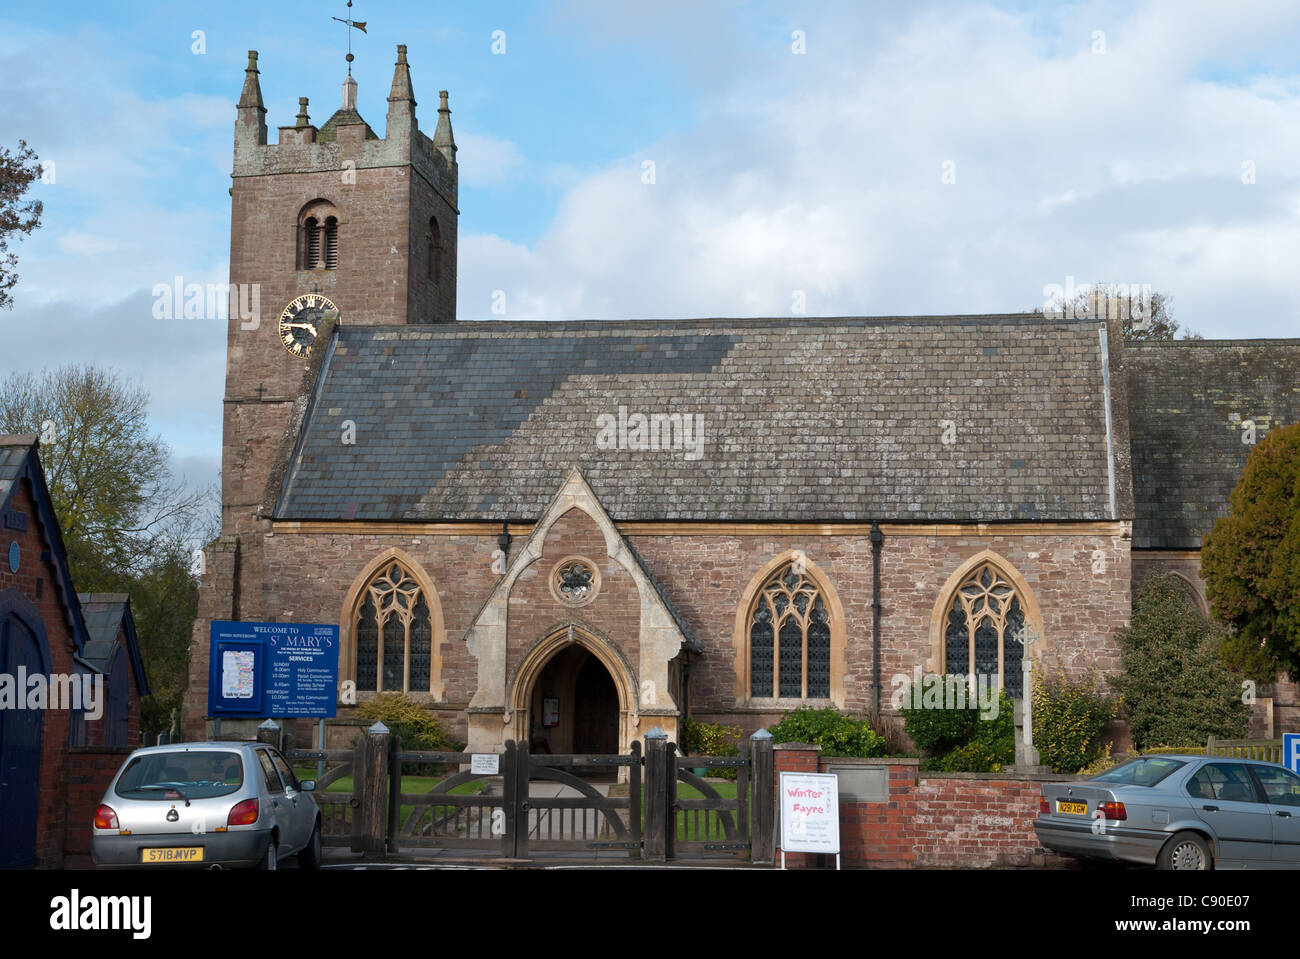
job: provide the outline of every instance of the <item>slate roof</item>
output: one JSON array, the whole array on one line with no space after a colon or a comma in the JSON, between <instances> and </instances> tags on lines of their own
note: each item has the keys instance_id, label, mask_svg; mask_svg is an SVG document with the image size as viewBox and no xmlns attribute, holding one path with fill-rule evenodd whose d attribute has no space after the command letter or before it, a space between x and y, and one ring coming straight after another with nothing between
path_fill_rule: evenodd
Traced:
<instances>
[{"instance_id":1,"label":"slate roof","mask_svg":"<svg viewBox=\"0 0 1300 959\"><path fill-rule=\"evenodd\" d=\"M614 520L808 521L1114 520L1099 321L1021 315L949 317L552 322L462 322L437 326L338 326L320 361L321 370L276 496L273 516L288 520L533 520L542 513L571 465L578 466ZM696 460L685 449L635 450L598 447L598 416L618 417L620 405L628 413L702 415L705 446ZM955 443L942 444L943 420L955 423ZM345 422L355 423L356 445L342 443Z\"/></svg>"},{"instance_id":2,"label":"slate roof","mask_svg":"<svg viewBox=\"0 0 1300 959\"><path fill-rule=\"evenodd\" d=\"M1129 391L1135 512L1134 549L1198 549L1216 519L1229 512L1229 499L1252 447L1243 443L1242 421L1254 420L1257 440L1271 427L1300 422L1300 339L1225 341L1170 341L1127 344L1125 359Z\"/></svg>"},{"instance_id":3,"label":"slate roof","mask_svg":"<svg viewBox=\"0 0 1300 959\"><path fill-rule=\"evenodd\" d=\"M338 109L316 133L316 142L333 142L337 136L337 128L342 125L362 123L366 124L365 139L370 140L379 138L356 110Z\"/></svg>"},{"instance_id":4,"label":"slate roof","mask_svg":"<svg viewBox=\"0 0 1300 959\"><path fill-rule=\"evenodd\" d=\"M0 435L0 530L8 529L11 522L38 522L47 555L20 557L20 562L32 563L48 560L54 568L53 580L66 624L70 627L78 656L88 643L88 633L72 582L61 531L45 479L38 451L38 438L35 434ZM10 517L11 505L23 479L28 480L36 516Z\"/></svg>"},{"instance_id":5,"label":"slate roof","mask_svg":"<svg viewBox=\"0 0 1300 959\"><path fill-rule=\"evenodd\" d=\"M95 593L91 594L79 594L84 618L90 638L81 657L90 665L102 672L108 672L111 657L117 646L117 638L122 626L122 619L127 610L128 595L124 594Z\"/></svg>"}]
</instances>

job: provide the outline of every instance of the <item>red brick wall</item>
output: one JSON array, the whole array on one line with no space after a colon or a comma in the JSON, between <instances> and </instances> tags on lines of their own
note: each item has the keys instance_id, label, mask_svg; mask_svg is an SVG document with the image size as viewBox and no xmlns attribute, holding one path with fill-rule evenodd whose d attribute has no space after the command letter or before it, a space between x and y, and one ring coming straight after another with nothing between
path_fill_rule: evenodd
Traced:
<instances>
[{"instance_id":1,"label":"red brick wall","mask_svg":"<svg viewBox=\"0 0 1300 959\"><path fill-rule=\"evenodd\" d=\"M851 802L840 799L841 868L973 868L1041 864L1055 858L1040 846L1032 826L1038 814L1042 782L1070 777L1019 778L977 774L921 775L917 759L867 761L888 766L888 802ZM842 758L820 757L818 747L795 744L776 745L774 759L778 789L780 771L825 772L829 764L855 763ZM834 857L805 854L786 854L786 868L834 868ZM779 865L780 828L778 818L777 844Z\"/></svg>"},{"instance_id":2,"label":"red brick wall","mask_svg":"<svg viewBox=\"0 0 1300 959\"><path fill-rule=\"evenodd\" d=\"M45 550L44 531L37 515L29 483L24 480L11 499L10 508L25 514L29 519L27 531L5 530L5 546L13 540L19 543L21 559L17 574L11 573L7 562L0 563L0 591L16 587L37 609L46 629L50 657L49 668L50 673L75 673L73 657L75 648L72 630L66 623L53 564L39 560ZM63 854L65 805L63 797L68 770L68 749L70 713L65 710L46 710L43 717L40 773L41 777L36 849L38 867L58 868Z\"/></svg>"},{"instance_id":3,"label":"red brick wall","mask_svg":"<svg viewBox=\"0 0 1300 959\"><path fill-rule=\"evenodd\" d=\"M101 802L110 782L132 749L95 746L69 748L72 767L68 776L64 806L67 826L62 868L89 868L93 865L90 854L91 825L96 807ZM132 742L138 742L138 698L132 704L133 722Z\"/></svg>"}]
</instances>

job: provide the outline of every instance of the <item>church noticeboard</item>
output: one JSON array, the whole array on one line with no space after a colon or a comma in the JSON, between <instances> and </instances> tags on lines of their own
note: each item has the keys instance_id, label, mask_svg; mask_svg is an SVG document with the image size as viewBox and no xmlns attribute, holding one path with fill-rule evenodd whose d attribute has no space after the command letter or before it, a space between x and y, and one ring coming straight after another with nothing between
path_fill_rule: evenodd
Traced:
<instances>
[{"instance_id":1,"label":"church noticeboard","mask_svg":"<svg viewBox=\"0 0 1300 959\"><path fill-rule=\"evenodd\" d=\"M210 630L209 716L286 717L333 718L336 714L338 671L338 626L315 624L213 621Z\"/></svg>"},{"instance_id":2,"label":"church noticeboard","mask_svg":"<svg viewBox=\"0 0 1300 959\"><path fill-rule=\"evenodd\" d=\"M785 852L799 852L836 854L840 853L839 822L838 777L830 774L780 772L780 799L781 849Z\"/></svg>"}]
</instances>

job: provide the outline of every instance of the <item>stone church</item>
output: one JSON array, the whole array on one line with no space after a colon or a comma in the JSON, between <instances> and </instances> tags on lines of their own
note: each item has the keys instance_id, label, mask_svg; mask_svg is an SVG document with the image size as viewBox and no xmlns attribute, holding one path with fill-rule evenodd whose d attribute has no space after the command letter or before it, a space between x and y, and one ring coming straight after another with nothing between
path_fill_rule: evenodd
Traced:
<instances>
[{"instance_id":1,"label":"stone church","mask_svg":"<svg viewBox=\"0 0 1300 959\"><path fill-rule=\"evenodd\" d=\"M541 322L456 320L458 168L447 93L442 91L432 138L419 125L406 48L399 46L382 137L358 114L355 81L345 81L341 108L317 128L303 98L298 117L270 144L255 52L251 52L235 120L230 286L258 284L265 317L231 309L224 404L222 534L207 552L183 723L187 737L205 736L209 622L215 619L339 624L341 717L375 692L399 691L424 704L477 751L514 739L554 752L622 751L656 725L676 738L685 715L753 730L803 703L887 718L898 674L987 674L1018 693L1024 656L1078 676L1121 666L1115 631L1128 622L1133 592L1151 569L1175 570L1204 609L1198 552L1252 448L1242 438L1300 419L1300 340L1124 342L1118 319L1012 315ZM1294 684L1263 689L1256 732L1300 729Z\"/></svg>"}]
</instances>

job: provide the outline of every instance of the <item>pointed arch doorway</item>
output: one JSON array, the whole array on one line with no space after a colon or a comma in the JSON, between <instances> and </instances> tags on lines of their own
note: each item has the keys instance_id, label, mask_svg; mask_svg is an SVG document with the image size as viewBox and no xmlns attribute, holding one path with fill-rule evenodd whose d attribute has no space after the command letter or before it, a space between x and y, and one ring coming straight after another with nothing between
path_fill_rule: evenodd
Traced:
<instances>
[{"instance_id":1,"label":"pointed arch doorway","mask_svg":"<svg viewBox=\"0 0 1300 959\"><path fill-rule=\"evenodd\" d=\"M609 645L577 628L560 631L537 644L525 658L516 675L512 697L514 738L529 742L531 753L608 755L627 752L637 719L633 713L632 680L625 664ZM584 775L597 773L594 768L579 771ZM613 769L601 769L600 774L609 775Z\"/></svg>"}]
</instances>

